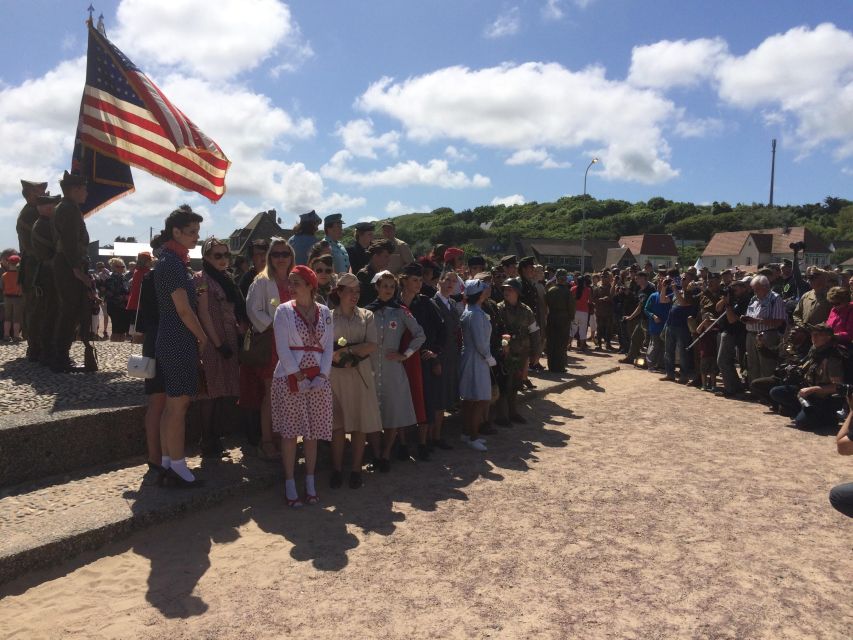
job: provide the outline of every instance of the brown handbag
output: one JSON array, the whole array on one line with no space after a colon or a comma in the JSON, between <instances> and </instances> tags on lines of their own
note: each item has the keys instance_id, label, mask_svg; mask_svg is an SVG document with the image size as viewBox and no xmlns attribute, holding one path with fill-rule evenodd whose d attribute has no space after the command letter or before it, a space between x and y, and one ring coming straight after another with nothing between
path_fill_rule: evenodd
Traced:
<instances>
[{"instance_id":1,"label":"brown handbag","mask_svg":"<svg viewBox=\"0 0 853 640\"><path fill-rule=\"evenodd\" d=\"M239 362L244 365L257 367L265 365L270 361L273 344L273 329L271 327L262 332L256 332L254 328L250 328L244 336L243 344L239 352L238 357Z\"/></svg>"}]
</instances>

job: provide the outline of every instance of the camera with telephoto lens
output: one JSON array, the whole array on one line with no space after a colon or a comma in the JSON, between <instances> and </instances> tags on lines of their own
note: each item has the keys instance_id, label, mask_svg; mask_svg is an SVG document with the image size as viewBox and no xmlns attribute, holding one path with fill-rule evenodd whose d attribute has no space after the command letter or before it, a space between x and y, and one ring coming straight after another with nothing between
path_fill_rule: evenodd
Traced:
<instances>
[{"instance_id":1,"label":"camera with telephoto lens","mask_svg":"<svg viewBox=\"0 0 853 640\"><path fill-rule=\"evenodd\" d=\"M801 242L796 242L789 244L790 249L791 249L795 252L801 251L805 251L805 242L803 241L799 241Z\"/></svg>"}]
</instances>

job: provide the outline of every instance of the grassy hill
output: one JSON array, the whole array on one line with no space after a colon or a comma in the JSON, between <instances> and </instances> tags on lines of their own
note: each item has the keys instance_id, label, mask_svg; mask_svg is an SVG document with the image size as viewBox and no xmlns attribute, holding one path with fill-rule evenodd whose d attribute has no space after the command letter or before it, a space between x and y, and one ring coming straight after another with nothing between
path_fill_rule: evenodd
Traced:
<instances>
[{"instance_id":1,"label":"grassy hill","mask_svg":"<svg viewBox=\"0 0 853 640\"><path fill-rule=\"evenodd\" d=\"M805 226L828 241L853 239L853 201L828 196L822 203L770 207L760 204L738 204L733 207L724 201L701 206L688 202L676 202L657 197L645 202L632 203L621 200L597 200L589 196L573 196L546 203L531 202L512 206L483 206L458 212L448 208L440 208L428 213L413 213L394 218L398 236L412 245L417 255L424 253L433 245L439 243L461 246L476 238L495 237L505 243L511 235L563 239L577 239L581 237L582 221L585 211L586 237L614 240L623 235L646 233L672 233L674 237L707 242L715 232L786 226ZM689 261L693 254L701 252L701 247L687 247L684 259Z\"/></svg>"}]
</instances>

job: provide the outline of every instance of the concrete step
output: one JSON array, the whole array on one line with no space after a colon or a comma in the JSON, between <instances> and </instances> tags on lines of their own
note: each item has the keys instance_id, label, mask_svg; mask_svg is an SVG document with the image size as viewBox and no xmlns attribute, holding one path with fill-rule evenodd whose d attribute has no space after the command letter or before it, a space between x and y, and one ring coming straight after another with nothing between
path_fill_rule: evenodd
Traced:
<instances>
[{"instance_id":1,"label":"concrete step","mask_svg":"<svg viewBox=\"0 0 853 640\"><path fill-rule=\"evenodd\" d=\"M0 492L0 529L5 533L0 542L0 584L28 571L58 563L86 550L95 549L141 528L167 520L187 511L203 508L231 497L282 483L283 474L280 463L263 461L251 454L246 455L233 441L224 460L211 461L192 458L188 460L190 468L200 467L199 475L205 479L205 485L197 489L165 489L143 480L147 469L142 457L127 459L120 462L84 468L72 473L8 487ZM570 364L571 371L568 377L544 375L534 379L538 388L522 395L528 401L549 393L558 393L569 387L592 385L595 378L618 370L615 358L588 358ZM446 423L448 438L459 437L458 416L451 416ZM328 461L328 455L322 448L319 461L321 469ZM525 429L539 427L530 424Z\"/></svg>"}]
</instances>

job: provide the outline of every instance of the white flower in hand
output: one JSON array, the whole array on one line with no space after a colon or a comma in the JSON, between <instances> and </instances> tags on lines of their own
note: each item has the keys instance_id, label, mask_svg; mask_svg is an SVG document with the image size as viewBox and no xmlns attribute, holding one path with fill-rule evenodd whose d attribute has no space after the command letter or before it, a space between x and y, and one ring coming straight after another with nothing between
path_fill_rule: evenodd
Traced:
<instances>
[{"instance_id":1,"label":"white flower in hand","mask_svg":"<svg viewBox=\"0 0 853 640\"><path fill-rule=\"evenodd\" d=\"M346 347L348 343L345 337L340 337L337 341L337 345L340 347Z\"/></svg>"},{"instance_id":2,"label":"white flower in hand","mask_svg":"<svg viewBox=\"0 0 853 640\"><path fill-rule=\"evenodd\" d=\"M271 306L276 307L280 305L280 301L279 299L275 297L270 299L270 304Z\"/></svg>"}]
</instances>

